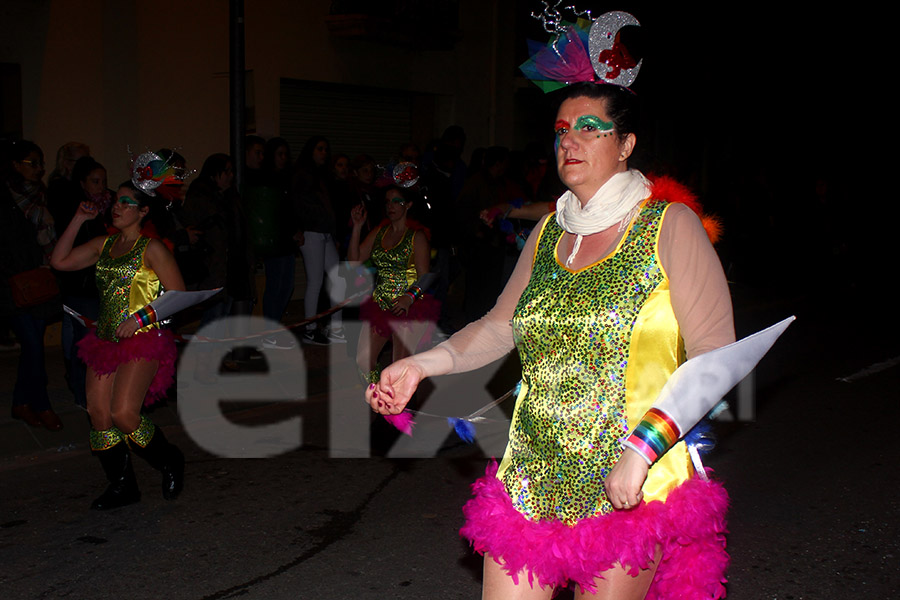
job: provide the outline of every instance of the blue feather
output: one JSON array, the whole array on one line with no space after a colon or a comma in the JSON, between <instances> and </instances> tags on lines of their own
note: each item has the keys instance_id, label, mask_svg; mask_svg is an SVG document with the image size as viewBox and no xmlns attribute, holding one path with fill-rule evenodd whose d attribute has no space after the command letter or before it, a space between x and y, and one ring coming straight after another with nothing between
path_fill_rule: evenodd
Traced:
<instances>
[{"instance_id":1,"label":"blue feather","mask_svg":"<svg viewBox=\"0 0 900 600\"><path fill-rule=\"evenodd\" d=\"M689 446L695 446L701 455L705 455L715 447L716 441L709 419L703 419L688 432L684 439Z\"/></svg>"},{"instance_id":2,"label":"blue feather","mask_svg":"<svg viewBox=\"0 0 900 600\"><path fill-rule=\"evenodd\" d=\"M461 418L454 418L450 417L448 420L449 425L454 428L457 435L465 442L471 444L474 442L475 428L471 422Z\"/></svg>"}]
</instances>

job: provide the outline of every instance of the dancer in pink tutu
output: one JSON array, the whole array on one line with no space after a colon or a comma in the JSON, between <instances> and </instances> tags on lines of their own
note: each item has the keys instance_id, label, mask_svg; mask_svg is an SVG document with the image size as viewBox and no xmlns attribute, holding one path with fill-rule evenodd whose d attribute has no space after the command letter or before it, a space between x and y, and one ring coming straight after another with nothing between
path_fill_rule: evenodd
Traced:
<instances>
[{"instance_id":1,"label":"dancer in pink tutu","mask_svg":"<svg viewBox=\"0 0 900 600\"><path fill-rule=\"evenodd\" d=\"M522 363L522 379L503 460L473 485L474 496L464 507L466 522L461 532L484 557L484 599L550 599L555 588L574 583L576 597L624 600L721 598L724 594L726 494L721 484L695 471L684 443L678 440L692 424L678 426L656 403L667 380L683 361L734 342L732 307L724 274L689 192L669 179L651 182L627 164L636 144L636 96L616 80L597 79L586 56L587 82L563 85L555 124L557 169L568 191L559 198L555 212L542 218L528 239L513 274L493 310L435 348L391 364L365 394L374 411L386 415L401 413L420 382L427 377L471 370L501 358L516 346ZM573 65L571 45L582 43L580 32L572 30L547 52L548 60ZM601 33L595 37L613 44L614 34ZM623 60L615 74L636 66ZM617 60L628 54L621 50L609 53ZM631 16L616 13L613 25ZM694 403L700 398L684 397L677 402ZM596 22L609 26L606 14ZM563 73L563 82L579 81Z\"/></svg>"},{"instance_id":2,"label":"dancer in pink tutu","mask_svg":"<svg viewBox=\"0 0 900 600\"><path fill-rule=\"evenodd\" d=\"M132 450L163 474L163 496L168 499L176 498L183 486L184 456L147 417L141 414L141 407L157 401L173 382L176 354L172 332L159 328L150 303L164 290L184 290L184 283L173 256L160 240L141 235L142 225L149 217L154 200L130 181L119 186L111 211L112 223L119 233L98 237L73 249L74 239L82 224L96 217L96 206L83 202L54 249L51 261L52 267L64 271L78 270L96 264L96 277L101 303L97 327L79 342L79 355L88 366L86 386L87 408L91 420L90 447L100 461L109 482L107 490L93 502L91 509L105 510L137 502L140 497L131 461Z\"/></svg>"},{"instance_id":3,"label":"dancer in pink tutu","mask_svg":"<svg viewBox=\"0 0 900 600\"><path fill-rule=\"evenodd\" d=\"M366 220L366 209L361 203L351 210L353 225L348 252L348 261L362 263L370 260L376 271L373 295L361 306L360 318L370 326L362 329L357 351L357 364L365 379L370 382L377 381L379 370L377 366L378 355L388 341L392 341L392 354L394 362L411 354L428 331L436 322L440 314L440 304L430 295L424 293L430 265L430 247L424 228L406 217L413 203L399 186L389 186L384 191L386 220L360 243L360 235Z\"/></svg>"}]
</instances>

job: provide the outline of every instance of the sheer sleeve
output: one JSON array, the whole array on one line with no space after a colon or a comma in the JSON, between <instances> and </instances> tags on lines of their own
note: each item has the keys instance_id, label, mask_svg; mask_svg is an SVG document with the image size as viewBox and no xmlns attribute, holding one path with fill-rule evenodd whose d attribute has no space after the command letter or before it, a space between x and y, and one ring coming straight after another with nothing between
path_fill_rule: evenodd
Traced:
<instances>
[{"instance_id":1,"label":"sheer sleeve","mask_svg":"<svg viewBox=\"0 0 900 600\"><path fill-rule=\"evenodd\" d=\"M428 376L469 371L479 368L507 355L514 347L511 319L519 299L530 279L536 244L548 216L544 216L531 233L519 257L515 269L493 308L482 318L473 322L433 349L421 354L416 355L412 358L423 367Z\"/></svg>"},{"instance_id":2,"label":"sheer sleeve","mask_svg":"<svg viewBox=\"0 0 900 600\"><path fill-rule=\"evenodd\" d=\"M659 240L659 256L669 279L672 305L683 339L688 360L735 341L731 300L725 277L719 260L699 220L690 208L681 204L672 204L667 210ZM660 405L659 397L622 444L638 453L650 466L694 426L695 422L678 424ZM702 415L713 407L705 395L694 397L680 397L677 402L692 404Z\"/></svg>"},{"instance_id":3,"label":"sheer sleeve","mask_svg":"<svg viewBox=\"0 0 900 600\"><path fill-rule=\"evenodd\" d=\"M668 209L661 229L659 243L659 255L670 282L671 302L683 338L688 359L735 341L731 299L724 273L718 257L698 217L690 208L682 204L672 204Z\"/></svg>"}]
</instances>

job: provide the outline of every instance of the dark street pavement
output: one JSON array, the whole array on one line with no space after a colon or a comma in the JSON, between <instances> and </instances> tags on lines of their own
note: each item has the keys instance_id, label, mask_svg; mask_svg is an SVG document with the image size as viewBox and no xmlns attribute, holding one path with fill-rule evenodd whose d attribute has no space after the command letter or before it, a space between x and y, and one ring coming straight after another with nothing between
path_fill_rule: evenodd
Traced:
<instances>
[{"instance_id":1,"label":"dark street pavement","mask_svg":"<svg viewBox=\"0 0 900 600\"><path fill-rule=\"evenodd\" d=\"M150 415L187 454L187 488L176 502L161 499L157 474L141 461L135 464L144 499L138 504L105 513L88 511L89 502L105 487L100 467L87 450L87 414L75 407L64 384L60 348L48 349L53 405L65 422L65 429L55 433L33 429L8 417L9 394L14 380L16 353L0 354L0 389L5 404L0 414L0 598L11 600L64 598L205 600L220 599L471 599L480 597L481 559L457 536L469 484L483 472L487 458L502 451L505 403L477 432L482 445L468 446L452 436L442 418L421 416L413 439L448 437L435 458L391 458L383 456L395 437L378 422L347 443L346 429L368 418L348 348L303 347L309 378L306 402L226 405L229 421L250 426L302 417L303 447L266 459L217 458L193 442L179 415L179 406L191 401L191 387ZM900 352L895 321L865 330L831 308L804 302L743 298L736 292L739 337L796 312L799 318L754 373L755 404L741 408L753 420L717 422L718 446L706 460L731 493L729 597L734 600L900 598L897 446ZM498 396L515 381L514 366L486 373L491 396ZM459 416L487 403L461 394ZM348 459L370 450L382 456ZM449 416L442 406L432 412Z\"/></svg>"}]
</instances>

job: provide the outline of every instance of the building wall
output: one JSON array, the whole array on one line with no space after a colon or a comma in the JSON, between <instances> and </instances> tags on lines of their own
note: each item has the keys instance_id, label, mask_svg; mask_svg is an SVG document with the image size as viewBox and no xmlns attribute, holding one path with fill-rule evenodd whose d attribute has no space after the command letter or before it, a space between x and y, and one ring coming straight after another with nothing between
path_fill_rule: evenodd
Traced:
<instances>
[{"instance_id":1,"label":"building wall","mask_svg":"<svg viewBox=\"0 0 900 600\"><path fill-rule=\"evenodd\" d=\"M193 0L164 11L159 4L125 0L0 0L0 61L22 64L23 136L41 145L51 166L58 146L72 140L90 144L94 156L107 166L111 185L127 177L129 165L127 147L138 153L146 148L179 147L192 168L199 168L207 155L229 149L228 55L228 3L224 0ZM435 96L435 109L423 111L415 131L422 138L436 136L449 124L462 124L468 135L467 150L491 144L514 145L512 52L513 34L507 23L515 4L510 0L460 1L460 39L451 51L419 50L368 41L339 39L329 34L325 21L330 3L316 0L258 0L245 3L246 57L249 102L254 108L256 132L267 138L279 134L279 79L288 78L406 90Z\"/></svg>"}]
</instances>

